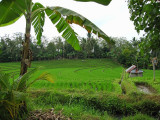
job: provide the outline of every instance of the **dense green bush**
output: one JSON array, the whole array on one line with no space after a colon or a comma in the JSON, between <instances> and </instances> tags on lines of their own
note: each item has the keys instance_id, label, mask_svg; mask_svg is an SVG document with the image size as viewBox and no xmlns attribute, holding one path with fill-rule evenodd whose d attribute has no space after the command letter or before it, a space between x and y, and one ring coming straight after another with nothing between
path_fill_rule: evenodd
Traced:
<instances>
[{"instance_id":1,"label":"dense green bush","mask_svg":"<svg viewBox=\"0 0 160 120\"><path fill-rule=\"evenodd\" d=\"M137 113L141 113L146 114L150 116L158 117L159 113L160 103L158 103L151 101L144 101L140 100L138 101L130 100L128 101L124 99L121 99L116 96L109 95L100 96L98 95L94 96L86 94L87 95L70 94L54 92L45 92L47 93L42 93L37 96L40 96L34 99L35 104L44 105L49 105L54 106L57 104L67 105L69 106L72 104L80 104L80 105L89 107L102 112L102 113L106 111L110 114L113 115L125 115L123 116L133 115ZM134 99L133 97L132 99Z\"/></svg>"},{"instance_id":2,"label":"dense green bush","mask_svg":"<svg viewBox=\"0 0 160 120\"><path fill-rule=\"evenodd\" d=\"M61 105L69 103L70 98L71 96L63 94L55 93L52 94L51 92L46 92L44 93L39 93L38 97L34 100L35 104L37 104L42 105L40 104L45 105L49 105L54 106L56 104L63 104Z\"/></svg>"},{"instance_id":3,"label":"dense green bush","mask_svg":"<svg viewBox=\"0 0 160 120\"><path fill-rule=\"evenodd\" d=\"M143 114L137 114L133 116L130 116L122 118L122 120L155 120L155 119L150 117L150 116Z\"/></svg>"},{"instance_id":4,"label":"dense green bush","mask_svg":"<svg viewBox=\"0 0 160 120\"><path fill-rule=\"evenodd\" d=\"M147 100L143 100L145 101L142 101L134 105L135 108L140 112L144 114L145 114L155 117L159 117L160 105L160 104L156 103L152 101Z\"/></svg>"},{"instance_id":5,"label":"dense green bush","mask_svg":"<svg viewBox=\"0 0 160 120\"><path fill-rule=\"evenodd\" d=\"M53 82L53 80L51 76L49 74L45 73L41 74L41 75L34 79L30 80L31 76L32 75L37 71L37 67L36 69L34 69L29 72L28 72L22 76L20 76L16 79L11 80L10 75L11 74L2 73L4 72L0 71L0 115L0 120L8 120L15 119L15 120L19 118L20 115L22 118L22 114L24 114L24 112L27 112L26 99L26 90L35 82L39 80L46 80L52 82Z\"/></svg>"}]
</instances>

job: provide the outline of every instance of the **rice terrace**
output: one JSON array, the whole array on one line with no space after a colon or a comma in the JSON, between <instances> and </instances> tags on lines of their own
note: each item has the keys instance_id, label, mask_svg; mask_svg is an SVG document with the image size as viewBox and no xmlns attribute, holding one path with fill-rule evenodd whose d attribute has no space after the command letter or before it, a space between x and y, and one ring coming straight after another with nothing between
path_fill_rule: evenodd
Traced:
<instances>
[{"instance_id":1,"label":"rice terrace","mask_svg":"<svg viewBox=\"0 0 160 120\"><path fill-rule=\"evenodd\" d=\"M44 72L48 72L52 75L54 79L54 84L46 81L37 81L27 90L29 94L27 101L28 108L30 111L39 110L45 111L49 109L54 108L58 113L63 107L63 114L71 118L76 119L118 119L119 116L126 115L132 115L136 114L141 117L145 119L152 119L143 115L143 114L154 115L158 115L159 104L160 100L159 94L160 90L159 87L159 83L155 84L151 81L152 79L152 70L145 70L144 78L125 78L120 87L119 83L121 79L123 71L123 67L109 59L102 59L68 60L67 59L63 60L37 61L32 63L32 67L28 70L31 71L36 67L40 67L38 71L33 75L31 79L35 78L40 74ZM19 72L20 62L13 62L11 63L0 63L1 69L7 73L9 73L15 77L18 76ZM136 88L136 83L145 83L151 86L156 90L151 95L143 93ZM121 86L123 86L127 93L122 94L122 90ZM156 75L160 75L160 71L156 71ZM159 81L160 76L156 76ZM118 117L110 117L114 115ZM123 119L129 119L128 117ZM138 113L143 113L142 115Z\"/></svg>"},{"instance_id":2,"label":"rice terrace","mask_svg":"<svg viewBox=\"0 0 160 120\"><path fill-rule=\"evenodd\" d=\"M45 1L37 0L0 0L0 120L160 120L160 29L160 0L66 0L49 0Z\"/></svg>"}]
</instances>

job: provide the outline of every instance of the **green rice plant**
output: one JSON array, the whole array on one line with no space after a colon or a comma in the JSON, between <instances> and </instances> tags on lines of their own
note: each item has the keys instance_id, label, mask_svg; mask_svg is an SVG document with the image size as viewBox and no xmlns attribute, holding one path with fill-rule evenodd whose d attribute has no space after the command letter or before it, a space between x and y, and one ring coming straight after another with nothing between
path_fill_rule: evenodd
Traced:
<instances>
[{"instance_id":1,"label":"green rice plant","mask_svg":"<svg viewBox=\"0 0 160 120\"><path fill-rule=\"evenodd\" d=\"M107 91L107 84L105 82L103 85L103 90L106 91Z\"/></svg>"},{"instance_id":2,"label":"green rice plant","mask_svg":"<svg viewBox=\"0 0 160 120\"><path fill-rule=\"evenodd\" d=\"M130 94L134 92L138 92L138 90L134 83L133 81L132 83L132 81L128 79L124 79L122 83L121 84L122 91L126 93L124 94Z\"/></svg>"},{"instance_id":3,"label":"green rice plant","mask_svg":"<svg viewBox=\"0 0 160 120\"><path fill-rule=\"evenodd\" d=\"M86 83L84 82L82 82L82 89L86 89L87 87L86 88Z\"/></svg>"},{"instance_id":4,"label":"green rice plant","mask_svg":"<svg viewBox=\"0 0 160 120\"><path fill-rule=\"evenodd\" d=\"M94 81L92 84L92 85L93 88L92 88L95 92L96 88L96 85Z\"/></svg>"},{"instance_id":5,"label":"green rice plant","mask_svg":"<svg viewBox=\"0 0 160 120\"><path fill-rule=\"evenodd\" d=\"M101 85L100 83L97 83L97 90L100 91L101 91L102 86Z\"/></svg>"},{"instance_id":6,"label":"green rice plant","mask_svg":"<svg viewBox=\"0 0 160 120\"><path fill-rule=\"evenodd\" d=\"M133 116L123 117L122 120L155 120L155 119L147 115L143 114L139 114L141 113L137 114Z\"/></svg>"},{"instance_id":7,"label":"green rice plant","mask_svg":"<svg viewBox=\"0 0 160 120\"><path fill-rule=\"evenodd\" d=\"M73 88L77 88L77 82L72 82L72 86Z\"/></svg>"},{"instance_id":8,"label":"green rice plant","mask_svg":"<svg viewBox=\"0 0 160 120\"><path fill-rule=\"evenodd\" d=\"M70 88L70 83L68 82L63 82L65 83L64 87L66 88Z\"/></svg>"},{"instance_id":9,"label":"green rice plant","mask_svg":"<svg viewBox=\"0 0 160 120\"><path fill-rule=\"evenodd\" d=\"M77 87L75 88L80 89L81 88L81 84L78 82L76 82Z\"/></svg>"},{"instance_id":10,"label":"green rice plant","mask_svg":"<svg viewBox=\"0 0 160 120\"><path fill-rule=\"evenodd\" d=\"M55 107L56 112L57 111L61 111L62 109L62 113L66 116L67 116L72 119L75 120L114 120L114 118L108 115L106 111L103 115L101 112L94 109L90 107L85 106L81 104L73 104L70 106L64 105L62 106L61 104L57 104Z\"/></svg>"},{"instance_id":11,"label":"green rice plant","mask_svg":"<svg viewBox=\"0 0 160 120\"><path fill-rule=\"evenodd\" d=\"M36 83L32 85L30 89L43 89L41 88L50 89L64 89L69 88L74 89L82 89L84 88L85 90L89 89L93 89L96 91L97 87L95 87L92 85L93 87L94 88L92 88L90 84L88 86L88 83L97 83L97 82L102 83L105 81L107 82L107 86L105 90L105 91L109 90L110 91L112 90L113 84L109 89L110 84L114 81L115 78L119 78L120 75L118 74L121 69L121 65L120 67L119 65L117 70L117 65L114 65L115 63L108 59L86 59L85 61L79 60L62 60L42 61L35 61L32 63L32 67L29 71L33 69L34 67L38 67L39 65L43 66L35 75L34 73L34 78L35 78L43 72L47 71L49 73L53 75L56 79L55 83L54 85L50 85L50 83L47 83L43 81L39 82L36 82ZM0 67L1 65L6 66L12 65L12 64L8 63L0 63ZM13 66L17 66L21 63L13 63L13 65ZM8 71L10 70L6 71L9 73L15 71ZM71 83L70 86L65 84L68 84L69 82ZM102 71L105 67L105 71L104 72ZM79 71L75 72L73 71L77 70ZM81 83L81 85L78 85L78 83ZM101 91L101 85L99 90ZM18 67L17 70L19 70ZM10 68L12 67L7 67ZM92 70L91 72L89 71Z\"/></svg>"},{"instance_id":12,"label":"green rice plant","mask_svg":"<svg viewBox=\"0 0 160 120\"><path fill-rule=\"evenodd\" d=\"M117 83L118 78L120 80L121 79L121 75L123 68L119 65L115 63L112 62L112 60L106 59L86 59L85 61L79 60L61 60L41 61L34 61L32 64L33 68L30 68L29 71L33 69L34 67L38 67L39 65L43 66L34 76L35 78L43 72L47 71L49 73L53 75L56 79L55 84L52 85L52 84L44 82L45 81L37 82L32 85L30 89L42 89L42 88L55 90L54 89L75 89L83 89L83 87L86 91L88 89L92 89L96 91L97 87L93 84L95 83L99 83L101 84L99 92L100 90L101 92L103 88L103 91L114 92L118 94L121 94L121 86ZM157 91L156 95L160 93L160 88L158 82L160 83L160 71L156 69L156 83L153 83L152 79L153 77L153 71L151 70L144 70L143 77L127 78L128 83L125 85L130 84L131 86L136 82L146 82L150 85L157 90ZM13 63L0 63L0 66L2 66L7 70L9 70L5 72L9 73L12 73L18 71L20 63L16 62L11 62ZM15 78L18 77L18 73L19 72L15 73ZM85 85L78 85L78 82L82 84L85 83ZM92 88L90 84L88 87L88 83L92 83ZM70 85L67 83L71 82L71 84ZM77 71L75 73L75 70L79 70ZM15 67L15 70L12 68ZM135 89L134 86L133 89Z\"/></svg>"}]
</instances>

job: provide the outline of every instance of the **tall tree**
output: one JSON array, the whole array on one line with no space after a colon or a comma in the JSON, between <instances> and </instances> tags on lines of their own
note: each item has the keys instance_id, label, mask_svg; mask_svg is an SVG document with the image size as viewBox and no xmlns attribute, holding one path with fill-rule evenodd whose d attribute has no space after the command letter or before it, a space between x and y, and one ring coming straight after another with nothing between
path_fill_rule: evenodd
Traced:
<instances>
[{"instance_id":1,"label":"tall tree","mask_svg":"<svg viewBox=\"0 0 160 120\"><path fill-rule=\"evenodd\" d=\"M55 46L54 42L50 42L47 47L48 58L50 59L54 59L55 57L56 50L56 46Z\"/></svg>"},{"instance_id":2,"label":"tall tree","mask_svg":"<svg viewBox=\"0 0 160 120\"><path fill-rule=\"evenodd\" d=\"M145 32L145 36L146 38L144 42L142 42L142 45L147 47L147 48L155 51L155 50L159 49L160 43L160 1L158 0L128 0L128 7L130 11L131 15L130 19L134 22L135 28L136 29L138 33L142 30L146 31Z\"/></svg>"},{"instance_id":3,"label":"tall tree","mask_svg":"<svg viewBox=\"0 0 160 120\"><path fill-rule=\"evenodd\" d=\"M22 43L21 45L23 38L21 33L15 33L14 35L10 37L11 36L7 36L1 37L0 43L2 47L1 46L2 53L0 55L0 62L4 62L9 61L7 62L14 61L19 61L21 57L20 54L22 46Z\"/></svg>"},{"instance_id":4,"label":"tall tree","mask_svg":"<svg viewBox=\"0 0 160 120\"><path fill-rule=\"evenodd\" d=\"M45 13L46 13L48 17L49 17L53 24L56 24L56 27L59 33L62 33L62 37L64 37L66 41L72 45L76 50L80 50L79 42L77 38L77 36L73 29L70 27L69 22L70 24L74 23L79 25L86 29L89 32L93 32L94 34L98 34L98 36L104 38L107 42L111 42L108 36L95 25L90 21L81 15L71 10L60 7L44 7L42 4L38 3L33 3L32 0L2 0L0 3L0 26L6 26L12 24L16 21L23 15L25 16L26 21L25 40L23 44L23 48L21 64L21 68L20 75L26 74L27 70L27 69L30 64L32 56L31 55L31 50L29 49L30 43L30 37L31 25L33 25L36 34L36 38L37 38L39 45L41 42L41 38L43 30L43 28L45 20ZM107 5L112 1L110 0L74 0L76 1L87 2L91 1L96 2L100 4Z\"/></svg>"},{"instance_id":5,"label":"tall tree","mask_svg":"<svg viewBox=\"0 0 160 120\"><path fill-rule=\"evenodd\" d=\"M56 47L58 54L58 58L64 57L63 52L64 54L63 43L62 38L58 37L55 42L56 42Z\"/></svg>"}]
</instances>

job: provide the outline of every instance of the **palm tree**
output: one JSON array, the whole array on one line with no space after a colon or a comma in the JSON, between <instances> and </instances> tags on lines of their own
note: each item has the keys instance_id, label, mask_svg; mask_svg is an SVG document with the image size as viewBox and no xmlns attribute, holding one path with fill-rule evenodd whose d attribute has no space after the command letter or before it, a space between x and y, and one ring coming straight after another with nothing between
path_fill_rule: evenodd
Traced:
<instances>
[{"instance_id":1,"label":"palm tree","mask_svg":"<svg viewBox=\"0 0 160 120\"><path fill-rule=\"evenodd\" d=\"M27 89L34 83L37 81L41 80L45 80L50 82L52 83L54 82L53 78L50 74L46 73L43 73L40 75L35 79L30 79L38 69L39 68L36 68L28 72L22 76L18 77L17 79L13 79L13 81L9 78L11 77L10 74L5 73L1 71L0 72L0 114L1 112L0 120L2 119L9 120L13 119L13 120L17 118L19 114L22 114L19 112L24 112L25 108L26 110L26 105L25 101Z\"/></svg>"},{"instance_id":2,"label":"palm tree","mask_svg":"<svg viewBox=\"0 0 160 120\"><path fill-rule=\"evenodd\" d=\"M23 43L23 48L21 64L21 68L20 75L26 74L27 70L27 69L30 64L32 58L31 54L31 50L29 48L30 44L30 37L31 25L33 25L35 33L36 33L37 43L40 44L41 42L41 38L43 30L43 28L45 20L45 13L46 13L48 17L49 17L53 24L56 24L55 28L56 27L59 33L62 33L62 37L69 43L73 46L75 50L80 50L79 42L77 38L77 34L74 31L70 26L69 24L75 23L86 29L89 33L91 32L106 40L107 42L111 42L111 41L108 36L95 25L90 21L81 15L75 12L65 8L59 7L45 7L41 4L37 2L38 3L33 3L32 0L2 0L0 3L0 26L6 26L12 24L18 20L22 15L24 15L26 20L25 41ZM112 1L110 0L74 0L77 1L86 2L93 1L91 2L96 2L103 5L107 5Z\"/></svg>"}]
</instances>

